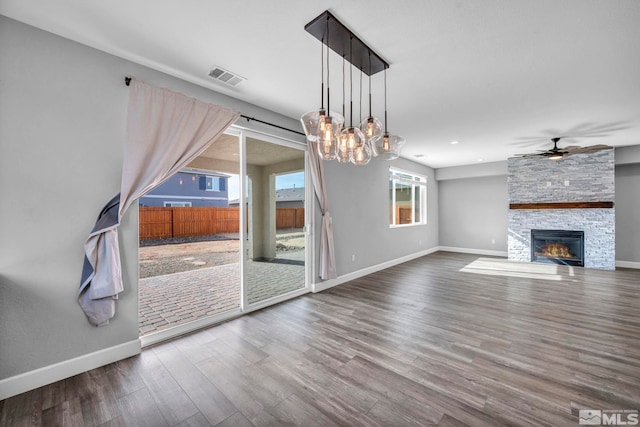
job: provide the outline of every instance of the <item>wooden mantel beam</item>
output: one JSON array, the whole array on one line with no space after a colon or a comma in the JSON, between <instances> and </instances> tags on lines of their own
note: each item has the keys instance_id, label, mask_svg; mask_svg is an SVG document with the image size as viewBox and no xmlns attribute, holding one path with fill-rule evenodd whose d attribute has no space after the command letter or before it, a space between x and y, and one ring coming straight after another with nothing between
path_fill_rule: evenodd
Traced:
<instances>
[{"instance_id":1,"label":"wooden mantel beam","mask_svg":"<svg viewBox=\"0 0 640 427\"><path fill-rule=\"evenodd\" d=\"M509 209L514 210L523 210L546 209L584 209L607 208L614 208L614 202L548 202L546 203L512 203L509 205Z\"/></svg>"}]
</instances>

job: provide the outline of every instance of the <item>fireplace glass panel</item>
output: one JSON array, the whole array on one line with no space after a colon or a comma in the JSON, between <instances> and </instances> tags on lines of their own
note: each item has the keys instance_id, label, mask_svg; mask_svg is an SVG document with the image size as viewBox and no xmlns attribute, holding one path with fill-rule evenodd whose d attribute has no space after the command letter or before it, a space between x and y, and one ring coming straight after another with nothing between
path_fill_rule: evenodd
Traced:
<instances>
[{"instance_id":1,"label":"fireplace glass panel","mask_svg":"<svg viewBox=\"0 0 640 427\"><path fill-rule=\"evenodd\" d=\"M584 231L560 230L531 230L531 261L536 262L552 263L576 266L584 266Z\"/></svg>"}]
</instances>

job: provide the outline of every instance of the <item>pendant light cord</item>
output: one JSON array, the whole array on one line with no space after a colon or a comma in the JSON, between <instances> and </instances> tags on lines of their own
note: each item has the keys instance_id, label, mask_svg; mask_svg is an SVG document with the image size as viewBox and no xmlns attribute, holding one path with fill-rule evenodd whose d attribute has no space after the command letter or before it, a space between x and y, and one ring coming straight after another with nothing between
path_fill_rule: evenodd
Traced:
<instances>
[{"instance_id":1,"label":"pendant light cord","mask_svg":"<svg viewBox=\"0 0 640 427\"><path fill-rule=\"evenodd\" d=\"M369 118L373 117L372 116L372 105L371 86L371 76L369 73L368 77L369 93ZM369 50L368 60L369 58L369 71L371 68L371 53Z\"/></svg>"},{"instance_id":2,"label":"pendant light cord","mask_svg":"<svg viewBox=\"0 0 640 427\"><path fill-rule=\"evenodd\" d=\"M353 35L350 39L350 92L350 127L353 127L353 96L352 77L352 72L353 68L352 61L352 45Z\"/></svg>"},{"instance_id":3,"label":"pendant light cord","mask_svg":"<svg viewBox=\"0 0 640 427\"><path fill-rule=\"evenodd\" d=\"M329 90L330 84L330 77L329 54L329 19L327 18L326 24L327 46L327 81L327 117L330 117L330 88Z\"/></svg>"},{"instance_id":4,"label":"pendant light cord","mask_svg":"<svg viewBox=\"0 0 640 427\"><path fill-rule=\"evenodd\" d=\"M345 60L345 56L343 53L342 73L342 111L343 119L345 118L346 112L345 105L346 101L345 90L345 64L346 58Z\"/></svg>"},{"instance_id":5,"label":"pendant light cord","mask_svg":"<svg viewBox=\"0 0 640 427\"><path fill-rule=\"evenodd\" d=\"M387 114L387 83L386 66L384 69L384 93L385 113L385 134L388 133L388 129L387 125L388 121Z\"/></svg>"},{"instance_id":6,"label":"pendant light cord","mask_svg":"<svg viewBox=\"0 0 640 427\"><path fill-rule=\"evenodd\" d=\"M321 110L324 110L324 36L321 41Z\"/></svg>"},{"instance_id":7,"label":"pendant light cord","mask_svg":"<svg viewBox=\"0 0 640 427\"><path fill-rule=\"evenodd\" d=\"M363 75L362 70L360 70L360 74L359 91L359 118L358 122L359 124L362 120L362 73Z\"/></svg>"}]
</instances>

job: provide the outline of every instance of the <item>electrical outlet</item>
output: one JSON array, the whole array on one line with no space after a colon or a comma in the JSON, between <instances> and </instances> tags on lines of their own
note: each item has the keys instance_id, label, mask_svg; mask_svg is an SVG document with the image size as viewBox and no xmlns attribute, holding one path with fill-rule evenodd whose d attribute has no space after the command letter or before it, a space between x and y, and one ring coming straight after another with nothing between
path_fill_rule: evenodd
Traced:
<instances>
[{"instance_id":1,"label":"electrical outlet","mask_svg":"<svg viewBox=\"0 0 640 427\"><path fill-rule=\"evenodd\" d=\"M569 186L570 185L570 181L569 180L565 180L564 183L565 186Z\"/></svg>"},{"instance_id":2,"label":"electrical outlet","mask_svg":"<svg viewBox=\"0 0 640 427\"><path fill-rule=\"evenodd\" d=\"M421 238L419 241L419 245L422 245L422 241Z\"/></svg>"},{"instance_id":3,"label":"electrical outlet","mask_svg":"<svg viewBox=\"0 0 640 427\"><path fill-rule=\"evenodd\" d=\"M493 244L495 244L495 239L492 239L491 242Z\"/></svg>"},{"instance_id":4,"label":"electrical outlet","mask_svg":"<svg viewBox=\"0 0 640 427\"><path fill-rule=\"evenodd\" d=\"M356 257L355 254L352 254L352 259L351 257L353 263L354 262L355 262Z\"/></svg>"},{"instance_id":5,"label":"electrical outlet","mask_svg":"<svg viewBox=\"0 0 640 427\"><path fill-rule=\"evenodd\" d=\"M552 183L550 182L546 182L546 186L549 187L551 187Z\"/></svg>"}]
</instances>

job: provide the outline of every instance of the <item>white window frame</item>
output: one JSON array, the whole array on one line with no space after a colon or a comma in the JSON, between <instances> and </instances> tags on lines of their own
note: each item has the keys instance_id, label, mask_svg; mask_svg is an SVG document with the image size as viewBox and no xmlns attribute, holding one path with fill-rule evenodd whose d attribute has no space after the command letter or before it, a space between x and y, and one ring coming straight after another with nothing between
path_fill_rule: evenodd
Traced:
<instances>
[{"instance_id":1,"label":"white window frame","mask_svg":"<svg viewBox=\"0 0 640 427\"><path fill-rule=\"evenodd\" d=\"M164 201L164 207L192 207L192 202L188 201Z\"/></svg>"},{"instance_id":2,"label":"white window frame","mask_svg":"<svg viewBox=\"0 0 640 427\"><path fill-rule=\"evenodd\" d=\"M394 228L421 225L427 225L427 177L423 175L401 169L389 167L389 179L387 185L391 184L391 198L390 202L391 206L391 215L390 228ZM405 224L396 224L396 214L397 210L396 205L396 187L397 183L401 183L411 185L411 216L412 222ZM420 218L415 218L415 203L416 191L420 191ZM412 179L399 176L398 174L410 176Z\"/></svg>"},{"instance_id":3,"label":"white window frame","mask_svg":"<svg viewBox=\"0 0 640 427\"><path fill-rule=\"evenodd\" d=\"M221 177L207 175L205 181L206 185L206 191L217 191L217 192L221 191L220 188L220 183ZM211 182L211 188L209 188L208 183ZM217 186L215 185L213 184L217 184Z\"/></svg>"}]
</instances>

